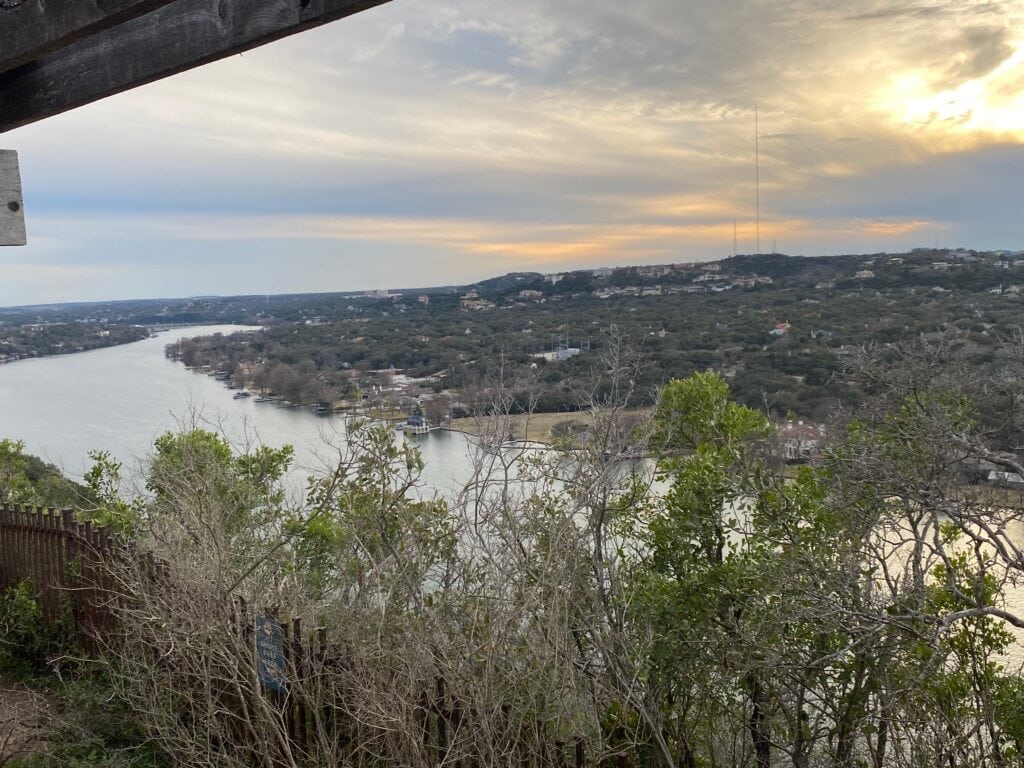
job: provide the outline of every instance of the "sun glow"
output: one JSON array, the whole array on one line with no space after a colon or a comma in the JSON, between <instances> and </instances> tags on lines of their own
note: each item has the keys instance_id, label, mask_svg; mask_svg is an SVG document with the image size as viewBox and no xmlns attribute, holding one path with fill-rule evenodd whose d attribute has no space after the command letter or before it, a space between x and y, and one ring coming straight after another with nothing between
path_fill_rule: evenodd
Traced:
<instances>
[{"instance_id":1,"label":"sun glow","mask_svg":"<svg viewBox=\"0 0 1024 768\"><path fill-rule=\"evenodd\" d=\"M985 76L963 82L952 88L936 91L932 89L927 73L916 72L904 73L893 78L881 105L898 123L922 129L956 135L983 134L1011 137L1024 141L1024 39L1017 44L1015 52Z\"/></svg>"}]
</instances>

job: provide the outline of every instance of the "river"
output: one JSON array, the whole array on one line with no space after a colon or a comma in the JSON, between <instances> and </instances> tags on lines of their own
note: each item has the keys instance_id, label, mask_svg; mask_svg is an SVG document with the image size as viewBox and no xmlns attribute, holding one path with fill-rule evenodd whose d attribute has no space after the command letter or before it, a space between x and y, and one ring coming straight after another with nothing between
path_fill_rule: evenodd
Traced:
<instances>
[{"instance_id":1,"label":"river","mask_svg":"<svg viewBox=\"0 0 1024 768\"><path fill-rule=\"evenodd\" d=\"M321 417L304 408L286 409L248 399L234 400L232 391L211 377L195 373L163 355L164 346L179 339L249 329L245 327L218 325L174 329L138 342L76 354L25 360L0 366L0 437L23 440L27 451L55 464L70 476L79 480L90 465L89 450L105 450L122 463L127 480L138 482L156 436L192 424L219 431L237 445L256 442L276 447L289 443L295 447L295 468L292 474L292 486L300 489L307 474L323 470L328 441L337 442L345 427L341 417ZM423 488L446 496L470 476L472 446L465 434L439 431L415 438L425 460Z\"/></svg>"},{"instance_id":2,"label":"river","mask_svg":"<svg viewBox=\"0 0 1024 768\"><path fill-rule=\"evenodd\" d=\"M88 451L105 450L122 463L129 486L137 485L156 436L192 424L219 431L237 445L258 442L276 447L289 443L295 447L295 464L289 484L294 495L301 494L307 475L324 470L328 443L341 440L345 424L341 417L320 417L305 408L285 409L247 399L235 400L232 391L211 377L198 374L163 356L164 346L182 338L247 329L241 326L219 325L175 329L135 343L81 353L21 361L0 366L0 436L23 440L27 451L54 464L78 480L89 467ZM458 432L437 431L423 437L397 437L417 441L424 459L421 494L451 496L470 477L475 447L468 437ZM1024 590L1012 587L1007 594L1008 608L1024 614ZM1017 665L1024 659L1024 633L1017 631L1018 643L1008 656Z\"/></svg>"}]
</instances>

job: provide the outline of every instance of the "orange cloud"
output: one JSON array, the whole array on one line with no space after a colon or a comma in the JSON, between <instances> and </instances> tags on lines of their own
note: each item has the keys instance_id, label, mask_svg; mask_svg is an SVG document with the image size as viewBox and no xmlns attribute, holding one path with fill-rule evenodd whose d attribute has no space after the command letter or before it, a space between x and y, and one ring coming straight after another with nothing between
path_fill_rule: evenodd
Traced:
<instances>
[{"instance_id":1,"label":"orange cloud","mask_svg":"<svg viewBox=\"0 0 1024 768\"><path fill-rule=\"evenodd\" d=\"M910 234L934 226L933 222L921 220L893 221L880 220L862 222L861 231L869 235L882 236L896 236Z\"/></svg>"}]
</instances>

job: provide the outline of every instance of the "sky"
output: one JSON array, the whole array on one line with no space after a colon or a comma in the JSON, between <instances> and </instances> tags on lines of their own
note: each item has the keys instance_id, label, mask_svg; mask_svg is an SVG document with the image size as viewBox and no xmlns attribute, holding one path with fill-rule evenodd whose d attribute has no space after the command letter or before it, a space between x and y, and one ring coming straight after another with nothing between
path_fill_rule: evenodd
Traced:
<instances>
[{"instance_id":1,"label":"sky","mask_svg":"<svg viewBox=\"0 0 1024 768\"><path fill-rule=\"evenodd\" d=\"M0 305L131 298L376 289L466 283L511 271L553 272L613 265L714 260L738 251L812 255L906 250L917 246L1024 249L1024 0L924 0L920 2L805 0L398 0L352 17L4 134L0 146L19 150L30 245L0 249Z\"/></svg>"}]
</instances>

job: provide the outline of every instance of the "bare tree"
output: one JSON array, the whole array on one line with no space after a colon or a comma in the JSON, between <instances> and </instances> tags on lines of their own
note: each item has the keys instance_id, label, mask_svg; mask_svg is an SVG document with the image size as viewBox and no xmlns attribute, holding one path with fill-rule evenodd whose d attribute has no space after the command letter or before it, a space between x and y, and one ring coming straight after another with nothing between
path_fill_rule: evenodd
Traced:
<instances>
[{"instance_id":1,"label":"bare tree","mask_svg":"<svg viewBox=\"0 0 1024 768\"><path fill-rule=\"evenodd\" d=\"M287 504L279 483L284 455L231 451L207 433L162 438L151 470L144 533L110 574L121 631L107 639L106 661L118 688L165 751L181 764L201 766L432 765L472 761L497 767L560 761L578 742L588 757L662 766L733 765L1009 765L1018 734L1006 705L1024 692L996 661L1009 642L1004 624L1022 625L1000 596L1020 573L1020 498L1002 489L968 485L959 471L966 457L997 458L971 400L1002 397L1013 387L975 382L934 350L887 349L855 362L870 400L837 429L822 467L804 467L789 476L765 462L761 447L771 428L763 415L728 401L725 381L708 373L668 386L651 418L632 408L641 360L623 340L614 340L581 397L592 427L554 452L506 439L532 385L530 372L509 367L480 390L489 396L469 483L441 499L421 487L419 453L388 429L353 422L301 504ZM280 679L255 649L255 634L268 628L293 655Z\"/></svg>"}]
</instances>

